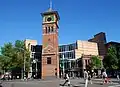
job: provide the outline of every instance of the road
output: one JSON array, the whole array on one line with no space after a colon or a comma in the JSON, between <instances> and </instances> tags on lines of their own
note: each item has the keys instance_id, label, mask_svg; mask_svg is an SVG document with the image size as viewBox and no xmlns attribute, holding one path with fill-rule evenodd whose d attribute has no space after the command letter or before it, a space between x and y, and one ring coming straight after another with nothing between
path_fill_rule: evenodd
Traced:
<instances>
[{"instance_id":1,"label":"road","mask_svg":"<svg viewBox=\"0 0 120 87\"><path fill-rule=\"evenodd\" d=\"M115 79L111 79L111 83L107 84L102 85L104 84L103 83L102 79L96 79L92 81L94 83L92 84L88 84L88 87L120 87L120 86L119 82ZM71 82L71 87L84 87L85 81L84 83L84 79L72 79ZM64 83L61 79L60 83L63 84ZM66 86L59 86L62 87L68 87Z\"/></svg>"},{"instance_id":2,"label":"road","mask_svg":"<svg viewBox=\"0 0 120 87\"><path fill-rule=\"evenodd\" d=\"M68 87L66 86L61 86L59 85L64 83L64 80L60 79L54 79L52 80L40 80L26 81L18 81L20 80L16 81L18 80L14 81L6 81L2 82L3 87ZM89 84L88 87L120 87L120 84L117 82L119 81L117 81L114 79L113 78L112 83L108 84L104 84L103 86L102 81L101 79L95 79L93 82L93 84ZM82 79L71 79L71 87L84 87L84 80Z\"/></svg>"}]
</instances>

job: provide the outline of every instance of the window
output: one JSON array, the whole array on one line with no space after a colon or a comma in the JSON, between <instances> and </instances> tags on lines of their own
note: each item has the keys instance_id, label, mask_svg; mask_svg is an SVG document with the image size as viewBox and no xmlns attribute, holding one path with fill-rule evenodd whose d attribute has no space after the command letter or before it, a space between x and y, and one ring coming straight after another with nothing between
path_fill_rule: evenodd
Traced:
<instances>
[{"instance_id":1,"label":"window","mask_svg":"<svg viewBox=\"0 0 120 87\"><path fill-rule=\"evenodd\" d=\"M32 53L32 58L34 58L34 53Z\"/></svg>"},{"instance_id":2,"label":"window","mask_svg":"<svg viewBox=\"0 0 120 87\"><path fill-rule=\"evenodd\" d=\"M52 34L54 31L54 29L51 29Z\"/></svg>"},{"instance_id":3,"label":"window","mask_svg":"<svg viewBox=\"0 0 120 87\"><path fill-rule=\"evenodd\" d=\"M72 52L70 52L69 55L70 59L72 56Z\"/></svg>"},{"instance_id":4,"label":"window","mask_svg":"<svg viewBox=\"0 0 120 87\"><path fill-rule=\"evenodd\" d=\"M59 54L59 58L62 58L62 54L60 52Z\"/></svg>"},{"instance_id":5,"label":"window","mask_svg":"<svg viewBox=\"0 0 120 87\"><path fill-rule=\"evenodd\" d=\"M47 57L47 64L51 64L51 57Z\"/></svg>"},{"instance_id":6,"label":"window","mask_svg":"<svg viewBox=\"0 0 120 87\"><path fill-rule=\"evenodd\" d=\"M47 35L47 26L45 31L46 33Z\"/></svg>"},{"instance_id":7,"label":"window","mask_svg":"<svg viewBox=\"0 0 120 87\"><path fill-rule=\"evenodd\" d=\"M48 27L48 33L50 33L50 27Z\"/></svg>"},{"instance_id":8,"label":"window","mask_svg":"<svg viewBox=\"0 0 120 87\"><path fill-rule=\"evenodd\" d=\"M71 52L71 57L73 60L74 56L74 52Z\"/></svg>"},{"instance_id":9,"label":"window","mask_svg":"<svg viewBox=\"0 0 120 87\"><path fill-rule=\"evenodd\" d=\"M66 52L66 58L68 58L68 52Z\"/></svg>"},{"instance_id":10,"label":"window","mask_svg":"<svg viewBox=\"0 0 120 87\"><path fill-rule=\"evenodd\" d=\"M54 32L53 26L51 26L51 32Z\"/></svg>"},{"instance_id":11,"label":"window","mask_svg":"<svg viewBox=\"0 0 120 87\"><path fill-rule=\"evenodd\" d=\"M87 60L85 60L85 64L88 65L87 62Z\"/></svg>"},{"instance_id":12,"label":"window","mask_svg":"<svg viewBox=\"0 0 120 87\"><path fill-rule=\"evenodd\" d=\"M65 51L65 44L62 48L62 51Z\"/></svg>"},{"instance_id":13,"label":"window","mask_svg":"<svg viewBox=\"0 0 120 87\"><path fill-rule=\"evenodd\" d=\"M65 50L65 51L69 51L68 47L70 46L68 45L66 45Z\"/></svg>"}]
</instances>

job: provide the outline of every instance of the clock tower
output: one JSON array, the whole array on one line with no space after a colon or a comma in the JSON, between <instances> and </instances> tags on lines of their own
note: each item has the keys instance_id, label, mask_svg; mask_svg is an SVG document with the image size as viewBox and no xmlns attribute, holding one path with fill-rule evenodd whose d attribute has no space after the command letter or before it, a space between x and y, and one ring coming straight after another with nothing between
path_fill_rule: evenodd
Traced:
<instances>
[{"instance_id":1,"label":"clock tower","mask_svg":"<svg viewBox=\"0 0 120 87\"><path fill-rule=\"evenodd\" d=\"M59 77L59 64L58 49L58 31L59 25L58 27L58 22L60 18L58 12L53 10L52 10L51 6L48 10L48 11L41 13L43 19L42 24L42 32L43 30L42 34L43 38L42 36L42 79L45 79L51 77Z\"/></svg>"}]
</instances>

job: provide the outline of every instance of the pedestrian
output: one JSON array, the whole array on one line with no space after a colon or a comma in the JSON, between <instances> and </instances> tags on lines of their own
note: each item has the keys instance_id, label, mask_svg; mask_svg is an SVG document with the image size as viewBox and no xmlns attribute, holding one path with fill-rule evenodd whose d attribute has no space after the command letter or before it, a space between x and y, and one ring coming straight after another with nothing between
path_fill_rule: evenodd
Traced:
<instances>
[{"instance_id":1,"label":"pedestrian","mask_svg":"<svg viewBox=\"0 0 120 87\"><path fill-rule=\"evenodd\" d=\"M102 74L103 80L103 84L106 83L108 83L108 80L106 71L104 70Z\"/></svg>"},{"instance_id":2,"label":"pedestrian","mask_svg":"<svg viewBox=\"0 0 120 87\"><path fill-rule=\"evenodd\" d=\"M88 83L92 84L92 77L90 72L88 70Z\"/></svg>"},{"instance_id":3,"label":"pedestrian","mask_svg":"<svg viewBox=\"0 0 120 87\"><path fill-rule=\"evenodd\" d=\"M68 86L70 86L70 77L69 79L68 71L65 72L65 78L64 76L65 81L63 85L64 86L65 86L67 82Z\"/></svg>"},{"instance_id":4,"label":"pedestrian","mask_svg":"<svg viewBox=\"0 0 120 87\"><path fill-rule=\"evenodd\" d=\"M88 86L88 73L85 69L84 74L85 86L86 87Z\"/></svg>"},{"instance_id":5,"label":"pedestrian","mask_svg":"<svg viewBox=\"0 0 120 87\"><path fill-rule=\"evenodd\" d=\"M119 82L119 75L117 73L117 79Z\"/></svg>"}]
</instances>

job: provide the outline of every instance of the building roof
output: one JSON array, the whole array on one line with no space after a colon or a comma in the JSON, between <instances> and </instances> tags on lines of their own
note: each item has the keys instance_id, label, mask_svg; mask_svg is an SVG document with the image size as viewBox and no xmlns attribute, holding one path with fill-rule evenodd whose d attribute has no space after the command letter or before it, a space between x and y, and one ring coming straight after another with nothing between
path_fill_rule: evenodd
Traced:
<instances>
[{"instance_id":1,"label":"building roof","mask_svg":"<svg viewBox=\"0 0 120 87\"><path fill-rule=\"evenodd\" d=\"M49 8L48 10L42 13L41 12L42 17L46 15L52 14L56 14L56 15L59 21L60 19L60 17L58 11L52 10L54 9Z\"/></svg>"},{"instance_id":2,"label":"building roof","mask_svg":"<svg viewBox=\"0 0 120 87\"><path fill-rule=\"evenodd\" d=\"M95 35L94 36L94 37L100 35L101 34L105 34L105 32L100 32Z\"/></svg>"},{"instance_id":3,"label":"building roof","mask_svg":"<svg viewBox=\"0 0 120 87\"><path fill-rule=\"evenodd\" d=\"M113 44L115 44L120 45L120 43L118 42L111 41L111 42L106 43L106 45Z\"/></svg>"}]
</instances>

